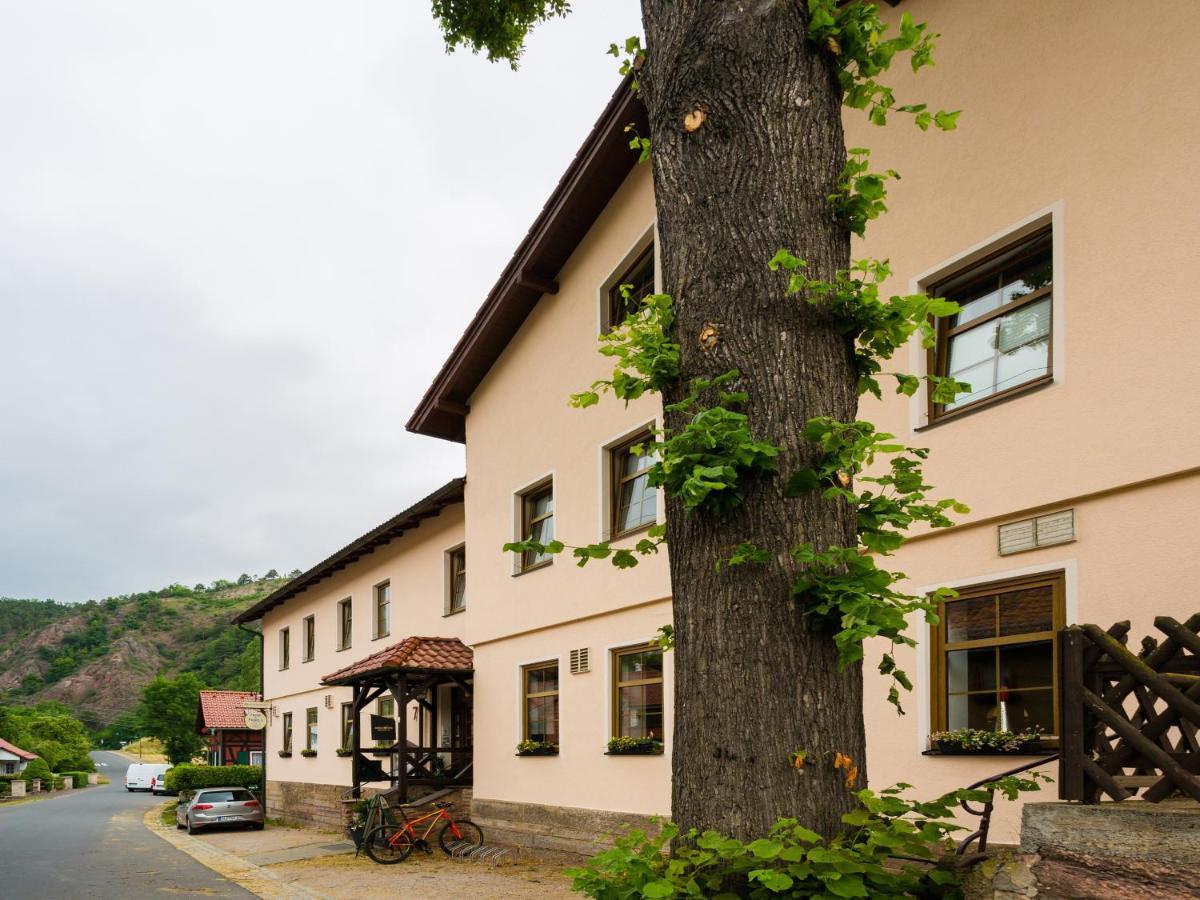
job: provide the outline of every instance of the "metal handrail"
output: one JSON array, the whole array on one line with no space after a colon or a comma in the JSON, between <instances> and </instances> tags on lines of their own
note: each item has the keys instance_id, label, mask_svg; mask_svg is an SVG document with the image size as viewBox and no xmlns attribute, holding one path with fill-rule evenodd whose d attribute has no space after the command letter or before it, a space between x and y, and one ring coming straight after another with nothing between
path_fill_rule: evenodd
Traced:
<instances>
[{"instance_id":1,"label":"metal handrail","mask_svg":"<svg viewBox=\"0 0 1200 900\"><path fill-rule=\"evenodd\" d=\"M978 840L978 853L986 853L987 841L991 818L994 807L994 788L988 790L988 798L981 809L973 808L969 800L962 800L960 805L964 811L981 819L979 828L957 844L956 855L963 855L971 844ZM981 780L969 786L966 790L973 790L984 787L1006 777L1020 774L1059 759L1060 753L1054 753Z\"/></svg>"}]
</instances>

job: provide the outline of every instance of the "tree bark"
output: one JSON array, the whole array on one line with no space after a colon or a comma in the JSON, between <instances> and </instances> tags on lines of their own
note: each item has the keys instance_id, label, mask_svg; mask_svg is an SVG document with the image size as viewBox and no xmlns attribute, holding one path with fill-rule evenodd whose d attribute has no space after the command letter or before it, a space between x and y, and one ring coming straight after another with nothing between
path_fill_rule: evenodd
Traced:
<instances>
[{"instance_id":1,"label":"tree bark","mask_svg":"<svg viewBox=\"0 0 1200 900\"><path fill-rule=\"evenodd\" d=\"M831 758L838 751L850 757L866 781L861 665L839 671L831 630L818 630L789 593L794 569L786 550L798 544L855 546L853 511L813 494L796 500L782 496L787 475L816 458L799 436L805 421L817 415L853 420L858 398L851 344L826 315L785 292L786 277L768 270L767 261L783 247L810 261L809 276L829 279L849 262L849 232L835 218L828 200L845 159L839 91L832 62L805 40L806 4L792 0L642 0L648 55L639 80L649 116L664 291L675 299L674 339L681 343L681 380L663 394L667 405L687 395L689 378L739 369L754 434L783 446L779 475L748 484L743 506L722 520L667 499L667 515L676 637L672 817L682 827L713 828L742 840L763 835L780 815L831 836L855 801ZM745 539L773 552L773 562L717 572L713 565ZM808 750L810 764L798 771L788 763L789 752ZM715 347L703 347L697 336L710 324L720 333ZM689 414L667 413L667 429L681 429Z\"/></svg>"}]
</instances>

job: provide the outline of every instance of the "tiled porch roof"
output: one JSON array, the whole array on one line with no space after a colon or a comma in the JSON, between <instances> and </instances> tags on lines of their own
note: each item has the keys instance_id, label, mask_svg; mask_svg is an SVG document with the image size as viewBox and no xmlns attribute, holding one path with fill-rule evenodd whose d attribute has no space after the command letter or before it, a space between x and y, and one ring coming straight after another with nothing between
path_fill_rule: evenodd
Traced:
<instances>
[{"instance_id":1,"label":"tiled porch roof","mask_svg":"<svg viewBox=\"0 0 1200 900\"><path fill-rule=\"evenodd\" d=\"M245 701L259 701L259 695L254 692L228 691L203 691L199 693L200 717L198 725L210 729L245 729Z\"/></svg>"},{"instance_id":2,"label":"tiled porch roof","mask_svg":"<svg viewBox=\"0 0 1200 900\"><path fill-rule=\"evenodd\" d=\"M324 677L321 682L328 685L348 684L368 675L390 671L409 670L440 670L450 672L469 672L473 670L473 651L457 638L427 637L412 636L379 652Z\"/></svg>"},{"instance_id":3,"label":"tiled porch roof","mask_svg":"<svg viewBox=\"0 0 1200 900\"><path fill-rule=\"evenodd\" d=\"M0 738L0 749L18 757L24 760L32 760L37 758L36 754L24 750Z\"/></svg>"}]
</instances>

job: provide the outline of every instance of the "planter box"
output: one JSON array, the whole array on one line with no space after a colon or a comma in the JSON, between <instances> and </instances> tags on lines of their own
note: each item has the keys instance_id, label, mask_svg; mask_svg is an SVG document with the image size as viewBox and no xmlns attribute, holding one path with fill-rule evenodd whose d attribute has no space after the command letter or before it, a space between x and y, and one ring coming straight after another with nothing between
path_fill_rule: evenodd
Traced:
<instances>
[{"instance_id":1,"label":"planter box","mask_svg":"<svg viewBox=\"0 0 1200 900\"><path fill-rule=\"evenodd\" d=\"M515 754L519 757L536 756L556 756L560 753L558 750L549 748L538 748L540 749L525 751L520 751Z\"/></svg>"},{"instance_id":2,"label":"planter box","mask_svg":"<svg viewBox=\"0 0 1200 900\"><path fill-rule=\"evenodd\" d=\"M1025 755L1036 755L1042 753L1045 749L1042 745L1040 740L1025 741L1017 748L1011 750L987 747L965 747L958 743L942 741L936 742L935 749L939 755L989 756L1004 755L1014 756Z\"/></svg>"}]
</instances>

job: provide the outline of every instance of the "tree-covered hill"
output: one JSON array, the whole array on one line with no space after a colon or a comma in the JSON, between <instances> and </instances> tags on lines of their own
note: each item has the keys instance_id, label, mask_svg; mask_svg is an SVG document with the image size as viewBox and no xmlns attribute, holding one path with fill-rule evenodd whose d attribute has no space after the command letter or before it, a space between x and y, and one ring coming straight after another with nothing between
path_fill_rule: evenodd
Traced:
<instances>
[{"instance_id":1,"label":"tree-covered hill","mask_svg":"<svg viewBox=\"0 0 1200 900\"><path fill-rule=\"evenodd\" d=\"M257 638L229 623L233 616L287 581L273 570L261 579L243 575L235 582L223 580L190 588L178 583L162 589L69 604L48 600L0 598L0 697L12 704L30 705L44 701L58 701L78 715L88 725L96 730L135 708L143 687L159 674L194 673L206 687L247 691L258 687L259 651Z\"/></svg>"}]
</instances>

